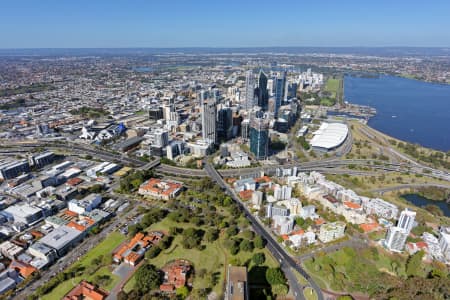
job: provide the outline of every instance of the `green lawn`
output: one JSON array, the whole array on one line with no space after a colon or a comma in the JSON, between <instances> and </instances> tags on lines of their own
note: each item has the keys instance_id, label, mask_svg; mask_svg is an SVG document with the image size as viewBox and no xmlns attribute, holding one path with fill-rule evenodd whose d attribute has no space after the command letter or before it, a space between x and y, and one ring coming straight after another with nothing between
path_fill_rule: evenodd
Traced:
<instances>
[{"instance_id":1,"label":"green lawn","mask_svg":"<svg viewBox=\"0 0 450 300\"><path fill-rule=\"evenodd\" d=\"M340 79L329 78L326 83L325 88L325 90L331 93L333 98L336 98L337 93L339 88L340 80Z\"/></svg>"},{"instance_id":2,"label":"green lawn","mask_svg":"<svg viewBox=\"0 0 450 300\"><path fill-rule=\"evenodd\" d=\"M95 276L100 275L109 275L112 280L107 286L100 286L109 291L119 282L120 278L112 274L110 267L106 266L101 268L91 275L84 275L75 277L60 284L48 294L42 296L41 300L46 300L61 299L66 294L83 279L90 281L92 281ZM113 250L125 240L125 236L117 232L111 232L105 239L73 265L70 268L78 266L88 267L93 259L98 257L101 255L107 255L111 254ZM72 250L76 252L76 249Z\"/></svg>"}]
</instances>

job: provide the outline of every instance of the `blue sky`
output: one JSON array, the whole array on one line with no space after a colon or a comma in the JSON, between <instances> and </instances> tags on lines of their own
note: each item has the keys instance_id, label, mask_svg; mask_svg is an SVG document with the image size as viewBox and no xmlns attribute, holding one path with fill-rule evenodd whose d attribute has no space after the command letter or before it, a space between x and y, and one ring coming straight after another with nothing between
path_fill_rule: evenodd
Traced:
<instances>
[{"instance_id":1,"label":"blue sky","mask_svg":"<svg viewBox=\"0 0 450 300\"><path fill-rule=\"evenodd\" d=\"M271 46L450 46L450 0L431 0L427 1L405 0L324 0L320 1L286 0L239 0L127 0L0 0L0 48L107 47L246 47Z\"/></svg>"}]
</instances>

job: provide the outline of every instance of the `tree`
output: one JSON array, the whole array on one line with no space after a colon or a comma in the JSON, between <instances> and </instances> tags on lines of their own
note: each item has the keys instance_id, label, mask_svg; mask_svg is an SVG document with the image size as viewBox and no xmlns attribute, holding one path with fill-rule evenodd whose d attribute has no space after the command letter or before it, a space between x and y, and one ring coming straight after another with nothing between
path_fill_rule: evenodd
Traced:
<instances>
[{"instance_id":1,"label":"tree","mask_svg":"<svg viewBox=\"0 0 450 300\"><path fill-rule=\"evenodd\" d=\"M179 296L177 297L181 299L185 299L187 298L189 294L189 289L185 286L183 286L176 289L176 295Z\"/></svg>"},{"instance_id":2,"label":"tree","mask_svg":"<svg viewBox=\"0 0 450 300\"><path fill-rule=\"evenodd\" d=\"M219 231L218 230L214 228L209 228L205 235L205 237L206 241L211 242L216 241L219 235Z\"/></svg>"},{"instance_id":3,"label":"tree","mask_svg":"<svg viewBox=\"0 0 450 300\"><path fill-rule=\"evenodd\" d=\"M254 241L254 246L259 249L261 249L265 247L265 243L264 239L260 236L259 235L255 237L253 243Z\"/></svg>"},{"instance_id":4,"label":"tree","mask_svg":"<svg viewBox=\"0 0 450 300\"><path fill-rule=\"evenodd\" d=\"M237 235L238 231L238 230L237 226L230 226L226 231L226 235L227 237L231 237Z\"/></svg>"},{"instance_id":5,"label":"tree","mask_svg":"<svg viewBox=\"0 0 450 300\"><path fill-rule=\"evenodd\" d=\"M267 282L271 285L281 284L285 284L286 283L286 279L283 273L280 268L268 268L266 272L266 278Z\"/></svg>"},{"instance_id":6,"label":"tree","mask_svg":"<svg viewBox=\"0 0 450 300\"><path fill-rule=\"evenodd\" d=\"M288 286L285 284L276 284L272 286L272 293L275 295L279 296L283 296L287 295L288 291Z\"/></svg>"},{"instance_id":7,"label":"tree","mask_svg":"<svg viewBox=\"0 0 450 300\"><path fill-rule=\"evenodd\" d=\"M145 253L145 257L148 259L151 259L159 255L159 253L163 250L158 246L153 246Z\"/></svg>"},{"instance_id":8,"label":"tree","mask_svg":"<svg viewBox=\"0 0 450 300\"><path fill-rule=\"evenodd\" d=\"M247 239L251 240L253 239L255 235L253 231L249 230L245 230L242 234L243 237ZM248 221L247 219L244 220Z\"/></svg>"},{"instance_id":9,"label":"tree","mask_svg":"<svg viewBox=\"0 0 450 300\"><path fill-rule=\"evenodd\" d=\"M256 253L252 256L252 260L255 264L256 265L260 265L264 263L265 261L265 257L264 253Z\"/></svg>"},{"instance_id":10,"label":"tree","mask_svg":"<svg viewBox=\"0 0 450 300\"><path fill-rule=\"evenodd\" d=\"M172 237L168 236L164 236L158 244L159 247L163 250L168 249L171 245L172 241Z\"/></svg>"},{"instance_id":11,"label":"tree","mask_svg":"<svg viewBox=\"0 0 450 300\"><path fill-rule=\"evenodd\" d=\"M406 275L409 277L414 276L418 276L421 267L422 259L425 254L426 253L422 250L421 250L410 256L407 261L406 266Z\"/></svg>"},{"instance_id":12,"label":"tree","mask_svg":"<svg viewBox=\"0 0 450 300\"><path fill-rule=\"evenodd\" d=\"M304 219L301 217L296 217L295 219L295 223L299 226L303 228L303 226L305 223L305 219Z\"/></svg>"},{"instance_id":13,"label":"tree","mask_svg":"<svg viewBox=\"0 0 450 300\"><path fill-rule=\"evenodd\" d=\"M128 299L128 295L125 291L121 290L117 295L117 300L126 300Z\"/></svg>"},{"instance_id":14,"label":"tree","mask_svg":"<svg viewBox=\"0 0 450 300\"><path fill-rule=\"evenodd\" d=\"M143 293L147 293L147 292L155 289L158 288L161 283L161 280L160 275L158 271L154 265L148 264L143 264L136 272L136 288Z\"/></svg>"},{"instance_id":15,"label":"tree","mask_svg":"<svg viewBox=\"0 0 450 300\"><path fill-rule=\"evenodd\" d=\"M129 236L135 236L136 234L137 233L143 231L143 229L144 229L140 223L136 223L138 224L133 224L128 226L128 232Z\"/></svg>"},{"instance_id":16,"label":"tree","mask_svg":"<svg viewBox=\"0 0 450 300\"><path fill-rule=\"evenodd\" d=\"M241 241L240 246L240 250L244 251L249 252L253 251L254 247L252 242L246 239L245 239Z\"/></svg>"}]
</instances>

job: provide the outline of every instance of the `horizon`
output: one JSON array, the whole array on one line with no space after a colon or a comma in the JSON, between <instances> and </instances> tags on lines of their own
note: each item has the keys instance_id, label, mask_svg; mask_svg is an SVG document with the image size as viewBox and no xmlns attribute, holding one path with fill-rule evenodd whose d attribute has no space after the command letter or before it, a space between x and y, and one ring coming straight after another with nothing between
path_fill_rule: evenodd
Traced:
<instances>
[{"instance_id":1,"label":"horizon","mask_svg":"<svg viewBox=\"0 0 450 300\"><path fill-rule=\"evenodd\" d=\"M20 49L125 48L211 48L310 47L432 47L443 48L450 47L450 33L444 28L450 28L450 21L447 16L450 9L450 3L443 1L434 2L432 6L424 7L420 1L391 1L383 0L376 3L362 3L356 0L350 0L343 3L337 3L333 1L322 1L320 6L289 0L275 3L265 0L240 2L236 0L212 2L201 0L190 2L175 0L163 3L138 0L125 3L106 1L90 1L64 2L53 0L38 2L28 0L0 3L0 26L7 29L0 32L0 49Z\"/></svg>"}]
</instances>

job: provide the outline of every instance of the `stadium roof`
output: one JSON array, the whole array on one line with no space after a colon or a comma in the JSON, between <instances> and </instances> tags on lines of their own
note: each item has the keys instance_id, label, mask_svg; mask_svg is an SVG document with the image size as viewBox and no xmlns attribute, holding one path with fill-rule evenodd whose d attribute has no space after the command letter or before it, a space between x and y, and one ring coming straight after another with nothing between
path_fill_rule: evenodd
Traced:
<instances>
[{"instance_id":1,"label":"stadium roof","mask_svg":"<svg viewBox=\"0 0 450 300\"><path fill-rule=\"evenodd\" d=\"M347 137L348 133L348 128L346 124L338 123L327 123L323 122L317 131L313 132L314 136L310 142L312 147L321 148L329 150L335 148L339 146L344 142Z\"/></svg>"}]
</instances>

